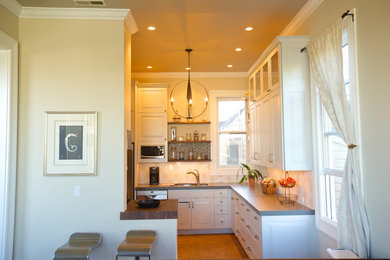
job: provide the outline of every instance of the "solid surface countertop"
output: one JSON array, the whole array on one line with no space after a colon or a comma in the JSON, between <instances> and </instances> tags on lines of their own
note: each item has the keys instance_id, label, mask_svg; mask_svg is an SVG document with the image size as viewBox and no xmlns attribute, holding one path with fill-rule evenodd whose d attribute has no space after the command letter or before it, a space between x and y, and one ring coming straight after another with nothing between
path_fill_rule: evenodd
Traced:
<instances>
[{"instance_id":1,"label":"solid surface countertop","mask_svg":"<svg viewBox=\"0 0 390 260\"><path fill-rule=\"evenodd\" d=\"M263 193L261 189L261 185L256 183L254 187L250 187L248 184L226 183L209 183L208 186L176 186L173 184L147 185L139 185L136 189L137 191L142 190L165 190L178 189L182 190L187 189L231 189L237 193L243 200L247 202L250 207L257 212L262 216L289 215L314 215L315 211L297 202L294 204L281 204L278 199L276 195L268 195Z\"/></svg>"},{"instance_id":2,"label":"solid surface countertop","mask_svg":"<svg viewBox=\"0 0 390 260\"><path fill-rule=\"evenodd\" d=\"M139 208L137 204L136 205L136 200L132 200L127 204L127 208L124 212L120 212L120 220L138 220L145 219L143 220L150 219L177 219L178 213L178 200L174 199L170 199L166 200L161 200L159 207L155 208Z\"/></svg>"}]
</instances>

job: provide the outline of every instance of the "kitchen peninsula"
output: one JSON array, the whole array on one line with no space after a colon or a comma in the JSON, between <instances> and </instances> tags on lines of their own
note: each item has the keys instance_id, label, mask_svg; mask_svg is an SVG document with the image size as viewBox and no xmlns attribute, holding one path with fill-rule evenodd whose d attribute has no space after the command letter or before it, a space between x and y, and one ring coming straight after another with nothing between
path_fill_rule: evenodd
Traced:
<instances>
[{"instance_id":1,"label":"kitchen peninsula","mask_svg":"<svg viewBox=\"0 0 390 260\"><path fill-rule=\"evenodd\" d=\"M157 234L157 238L155 243L153 246L151 258L173 259L177 259L177 227L178 205L178 201L174 199L160 201L160 205L156 208L139 208L133 199L127 204L127 208L124 212L120 212L120 218L126 225L126 221L132 221L133 225L135 220L137 222L136 227L140 230L154 230Z\"/></svg>"}]
</instances>

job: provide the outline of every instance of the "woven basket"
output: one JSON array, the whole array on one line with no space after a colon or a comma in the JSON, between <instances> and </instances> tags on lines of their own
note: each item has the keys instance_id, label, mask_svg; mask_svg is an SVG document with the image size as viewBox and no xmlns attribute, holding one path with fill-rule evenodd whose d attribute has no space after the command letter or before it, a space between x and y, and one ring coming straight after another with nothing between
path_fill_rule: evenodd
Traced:
<instances>
[{"instance_id":1,"label":"woven basket","mask_svg":"<svg viewBox=\"0 0 390 260\"><path fill-rule=\"evenodd\" d=\"M270 195L271 195L275 194L276 190L276 184L274 183L261 183L261 186L263 193Z\"/></svg>"}]
</instances>

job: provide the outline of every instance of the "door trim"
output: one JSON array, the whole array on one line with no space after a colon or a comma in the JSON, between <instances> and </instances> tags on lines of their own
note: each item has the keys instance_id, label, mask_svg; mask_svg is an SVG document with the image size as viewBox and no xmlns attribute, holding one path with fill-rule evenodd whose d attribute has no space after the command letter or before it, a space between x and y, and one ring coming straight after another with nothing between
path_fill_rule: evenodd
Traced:
<instances>
[{"instance_id":1,"label":"door trim","mask_svg":"<svg viewBox=\"0 0 390 260\"><path fill-rule=\"evenodd\" d=\"M16 191L16 176L17 154L17 146L18 96L18 42L1 31L0 32L0 50L8 51L8 76L7 92L6 131L6 151L5 182L4 192L3 194L5 199L4 204L5 211L3 224L5 231L0 238L1 244L3 245L0 251L1 255L0 256L1 259L11 260L13 256L14 239L15 221Z\"/></svg>"}]
</instances>

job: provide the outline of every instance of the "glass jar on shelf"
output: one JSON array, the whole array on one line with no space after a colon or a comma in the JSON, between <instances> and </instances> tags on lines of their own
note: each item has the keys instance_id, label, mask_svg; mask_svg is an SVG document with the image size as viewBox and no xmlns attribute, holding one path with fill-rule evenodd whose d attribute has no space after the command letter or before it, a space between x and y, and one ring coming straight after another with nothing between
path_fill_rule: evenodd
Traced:
<instances>
[{"instance_id":1,"label":"glass jar on shelf","mask_svg":"<svg viewBox=\"0 0 390 260\"><path fill-rule=\"evenodd\" d=\"M173 160L177 160L178 158L177 154L177 150L176 147L172 147L171 150L171 154L170 159Z\"/></svg>"},{"instance_id":2,"label":"glass jar on shelf","mask_svg":"<svg viewBox=\"0 0 390 260\"><path fill-rule=\"evenodd\" d=\"M189 150L188 160L194 160L193 150L191 147Z\"/></svg>"},{"instance_id":3,"label":"glass jar on shelf","mask_svg":"<svg viewBox=\"0 0 390 260\"><path fill-rule=\"evenodd\" d=\"M195 141L199 141L199 132L196 130L195 129L193 136L193 140Z\"/></svg>"},{"instance_id":4,"label":"glass jar on shelf","mask_svg":"<svg viewBox=\"0 0 390 260\"><path fill-rule=\"evenodd\" d=\"M186 133L186 141L191 141L192 140L191 133Z\"/></svg>"}]
</instances>

